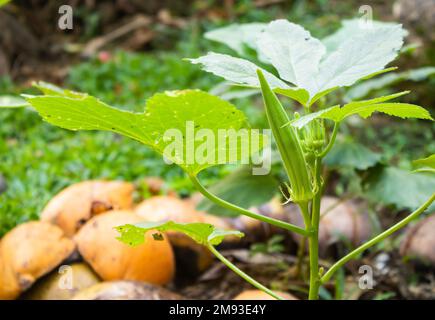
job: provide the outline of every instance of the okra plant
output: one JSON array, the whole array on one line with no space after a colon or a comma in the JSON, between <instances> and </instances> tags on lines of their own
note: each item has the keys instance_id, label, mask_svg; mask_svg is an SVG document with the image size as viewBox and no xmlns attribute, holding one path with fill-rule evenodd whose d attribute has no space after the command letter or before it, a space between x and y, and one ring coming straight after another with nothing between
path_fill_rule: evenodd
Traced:
<instances>
[{"instance_id":1,"label":"okra plant","mask_svg":"<svg viewBox=\"0 0 435 320\"><path fill-rule=\"evenodd\" d=\"M244 114L229 102L205 92L194 90L173 91L156 94L147 101L144 113L133 113L116 109L89 95L61 89L45 83L35 84L45 95L24 97L47 122L69 130L107 130L132 138L150 147L184 170L198 190L208 199L221 206L247 216L299 234L308 239L310 268L309 299L318 299L320 286L328 282L337 270L346 263L415 219L431 205L435 198L435 193L415 211L401 221L349 253L326 270L318 266L318 238L321 199L324 189L323 166L322 161L334 144L341 124L353 115L367 119L376 111L396 117L433 120L428 111L417 105L389 101L405 95L407 91L360 101L350 101L343 105L325 106L326 96L339 88L348 87L380 74L394 70L385 66L393 60L402 46L406 31L398 24L373 22L370 26L359 26L357 22L348 24L343 29L321 41L313 37L302 27L284 20L277 20L267 24L235 25L207 33L209 39L224 42L241 54L247 46L257 51L260 64L273 66L277 75L248 60L217 53L211 53L189 61L238 86L261 91L268 122L289 181L284 181L286 200L294 202L300 207L305 226L301 227L256 213L228 202L212 193L199 181L198 174L211 166L232 162L250 161L254 154L270 143L265 134L239 135L237 142L255 136L261 143L247 153L239 150L226 140L225 145L217 145L203 135L200 146L191 142L197 139L185 130L192 126L194 132L204 128L212 137L219 134L219 130L245 130L249 133L256 133L250 127ZM234 230L218 230L212 225L200 223L181 224L170 221L119 226L120 240L133 246L144 241L144 233L151 230L155 233L171 230L182 232L209 248L219 259L235 272L256 287L279 299L280 297L235 266L217 251L216 247L225 236L244 236L241 232ZM207 161L186 160L187 155L205 152L204 143L208 146ZM165 134L169 131L180 132L181 147L171 147L173 141ZM433 157L416 162L425 168L419 170L434 171ZM299 112L284 107L281 101L288 98L300 105ZM222 149L232 157L217 161L215 157Z\"/></svg>"}]
</instances>

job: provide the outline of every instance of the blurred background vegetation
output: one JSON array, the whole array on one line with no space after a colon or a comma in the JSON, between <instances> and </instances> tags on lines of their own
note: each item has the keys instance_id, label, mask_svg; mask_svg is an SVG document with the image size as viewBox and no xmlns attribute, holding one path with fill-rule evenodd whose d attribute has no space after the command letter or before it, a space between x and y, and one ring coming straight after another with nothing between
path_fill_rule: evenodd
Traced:
<instances>
[{"instance_id":1,"label":"blurred background vegetation","mask_svg":"<svg viewBox=\"0 0 435 320\"><path fill-rule=\"evenodd\" d=\"M197 88L218 93L221 80L182 60L187 57L196 57L210 51L234 53L224 46L202 38L204 32L230 23L265 22L282 17L302 25L320 39L338 28L341 20L359 16L359 5L366 4L372 6L375 20L402 22L410 32L406 49L393 64L399 66L397 74L372 83L370 88L359 87L359 91L338 92L332 99L340 102L350 95L364 97L375 92L381 94L408 89L413 92L404 99L428 108L433 115L435 98L434 41L433 1L348 1L302 0L183 1L167 0L67 1L74 9L74 30L60 30L56 24L59 18L58 7L66 1L21 1L12 2L2 8L0 14L0 94L16 94L31 91L31 81L43 80L88 93L118 107L138 111L143 110L146 99L156 92L174 89ZM65 186L86 179L102 178L135 181L140 188L146 176L160 176L182 196L190 195L193 187L178 168L164 164L160 156L136 142L110 133L94 132L70 132L43 123L38 115L30 109L0 110L0 235L18 223L35 218L50 198ZM377 208L381 205L392 209L393 214L417 206L426 193L435 190L434 180L424 176L412 177L405 171L411 168L409 161L435 153L435 126L431 123L420 121L405 121L379 116L372 121L354 121L345 127L337 147L327 159L332 185L328 193L343 196L364 197ZM235 105L246 112L253 126L265 127L259 96L244 97L234 94L230 98ZM235 169L229 165L208 170L200 177L210 186ZM138 197L144 196L139 189Z\"/></svg>"}]
</instances>

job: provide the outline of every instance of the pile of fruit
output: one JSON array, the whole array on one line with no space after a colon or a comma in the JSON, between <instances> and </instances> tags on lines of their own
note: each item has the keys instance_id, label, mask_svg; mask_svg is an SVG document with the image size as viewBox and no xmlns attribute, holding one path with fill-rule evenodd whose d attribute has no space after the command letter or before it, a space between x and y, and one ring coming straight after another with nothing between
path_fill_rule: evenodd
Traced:
<instances>
[{"instance_id":1,"label":"pile of fruit","mask_svg":"<svg viewBox=\"0 0 435 320\"><path fill-rule=\"evenodd\" d=\"M221 245L229 247L245 246L247 242L263 240L278 232L255 220L241 216L237 218L221 218L195 209L200 197L194 196L188 199L181 199L174 195L159 195L159 181L151 179L149 185L152 196L137 204L133 202L135 187L132 183L116 181L85 181L68 187L52 198L41 213L39 221L26 222L9 231L0 241L0 299L145 299L149 300L168 299L184 299L180 295L164 288L180 279L197 276L209 268L213 262L213 256L208 250L185 235L177 232L168 232L157 241L149 231L144 243L133 248L117 240L118 233L113 227L145 221L174 221L179 223L204 222L212 224L222 229L240 229L248 236L241 240L229 238ZM320 233L321 251L326 255L329 247L344 237L356 245L371 237L371 228L366 214L352 201L339 201L335 198L326 197L322 205L329 208L322 220ZM254 209L259 212L298 224L300 215L294 206L282 206L278 200L273 201ZM432 216L430 223L420 224L411 229L402 246L403 254L420 254L434 257L433 253L418 252L429 246L420 246L416 235L425 233L435 221ZM250 289L239 294L235 299L270 299L269 295ZM293 235L286 234L298 243L302 240ZM297 299L290 294L280 293L289 299Z\"/></svg>"}]
</instances>

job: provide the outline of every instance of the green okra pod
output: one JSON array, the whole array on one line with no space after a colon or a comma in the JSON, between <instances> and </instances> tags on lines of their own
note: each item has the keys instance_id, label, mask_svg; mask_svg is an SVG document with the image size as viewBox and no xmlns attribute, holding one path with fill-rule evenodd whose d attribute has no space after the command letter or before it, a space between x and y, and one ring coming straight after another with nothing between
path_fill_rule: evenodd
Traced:
<instances>
[{"instance_id":1,"label":"green okra pod","mask_svg":"<svg viewBox=\"0 0 435 320\"><path fill-rule=\"evenodd\" d=\"M290 181L290 186L291 200L295 202L304 202L312 199L314 195L312 183L307 162L306 161L296 129L291 126L287 125L290 120L282 105L270 87L263 75L261 70L257 70L262 92L267 118L274 137L285 168L287 174Z\"/></svg>"}]
</instances>

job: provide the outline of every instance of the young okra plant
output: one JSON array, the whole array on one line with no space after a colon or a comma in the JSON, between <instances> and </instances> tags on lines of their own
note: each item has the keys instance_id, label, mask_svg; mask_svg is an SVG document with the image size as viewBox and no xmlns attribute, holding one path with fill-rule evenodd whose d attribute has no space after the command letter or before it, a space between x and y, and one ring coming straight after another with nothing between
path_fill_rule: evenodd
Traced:
<instances>
[{"instance_id":1,"label":"young okra plant","mask_svg":"<svg viewBox=\"0 0 435 320\"><path fill-rule=\"evenodd\" d=\"M400 25L375 23L369 28L354 28L352 36L344 36L340 30L323 42L313 37L302 27L284 20L277 20L270 23L228 27L232 30L231 36L222 36L227 30L219 30L207 36L211 39L225 41L233 48L240 49L246 45L257 51L259 59L263 64L271 64L277 71L277 76L250 61L222 54L212 53L190 61L236 85L261 90L266 116L289 181L283 182L286 186L287 201L292 201L300 207L305 226L301 227L247 210L224 200L209 191L199 180L198 174L211 166L234 162L250 163L260 149L270 147L268 137L249 127L243 113L230 103L208 93L197 90L174 91L156 94L147 101L144 113L134 113L118 110L89 95L65 90L43 83L35 84L45 94L41 96L26 96L27 100L47 122L69 130L104 130L119 133L147 145L184 170L198 190L208 199L221 206L241 214L299 234L308 239L310 276L309 285L309 299L318 299L320 286L328 282L337 270L349 261L406 225L427 209L435 199L435 193L409 216L349 253L326 270L318 266L318 238L321 199L324 189L323 160L333 146L342 123L352 116L358 116L365 119L378 112L397 117L433 120L428 111L417 105L389 101L409 93L402 92L362 101L352 101L345 104L325 107L325 97L337 88L349 86L393 69L384 67L393 60L402 46L405 32ZM279 299L280 297L235 266L217 251L216 247L225 236L244 236L241 232L234 230L218 230L212 225L200 223L181 224L170 221L163 223L147 223L119 226L120 240L133 246L144 241L144 233L152 230L156 240L161 237L160 232L174 230L185 233L197 242L208 247L214 255L235 272L256 287ZM216 143L220 130L244 130L245 134L238 134L234 144L225 138L223 143ZM300 113L284 108L277 94L301 104ZM243 152L237 147L247 140L254 146ZM422 161L426 167L433 167L432 157Z\"/></svg>"}]
</instances>

